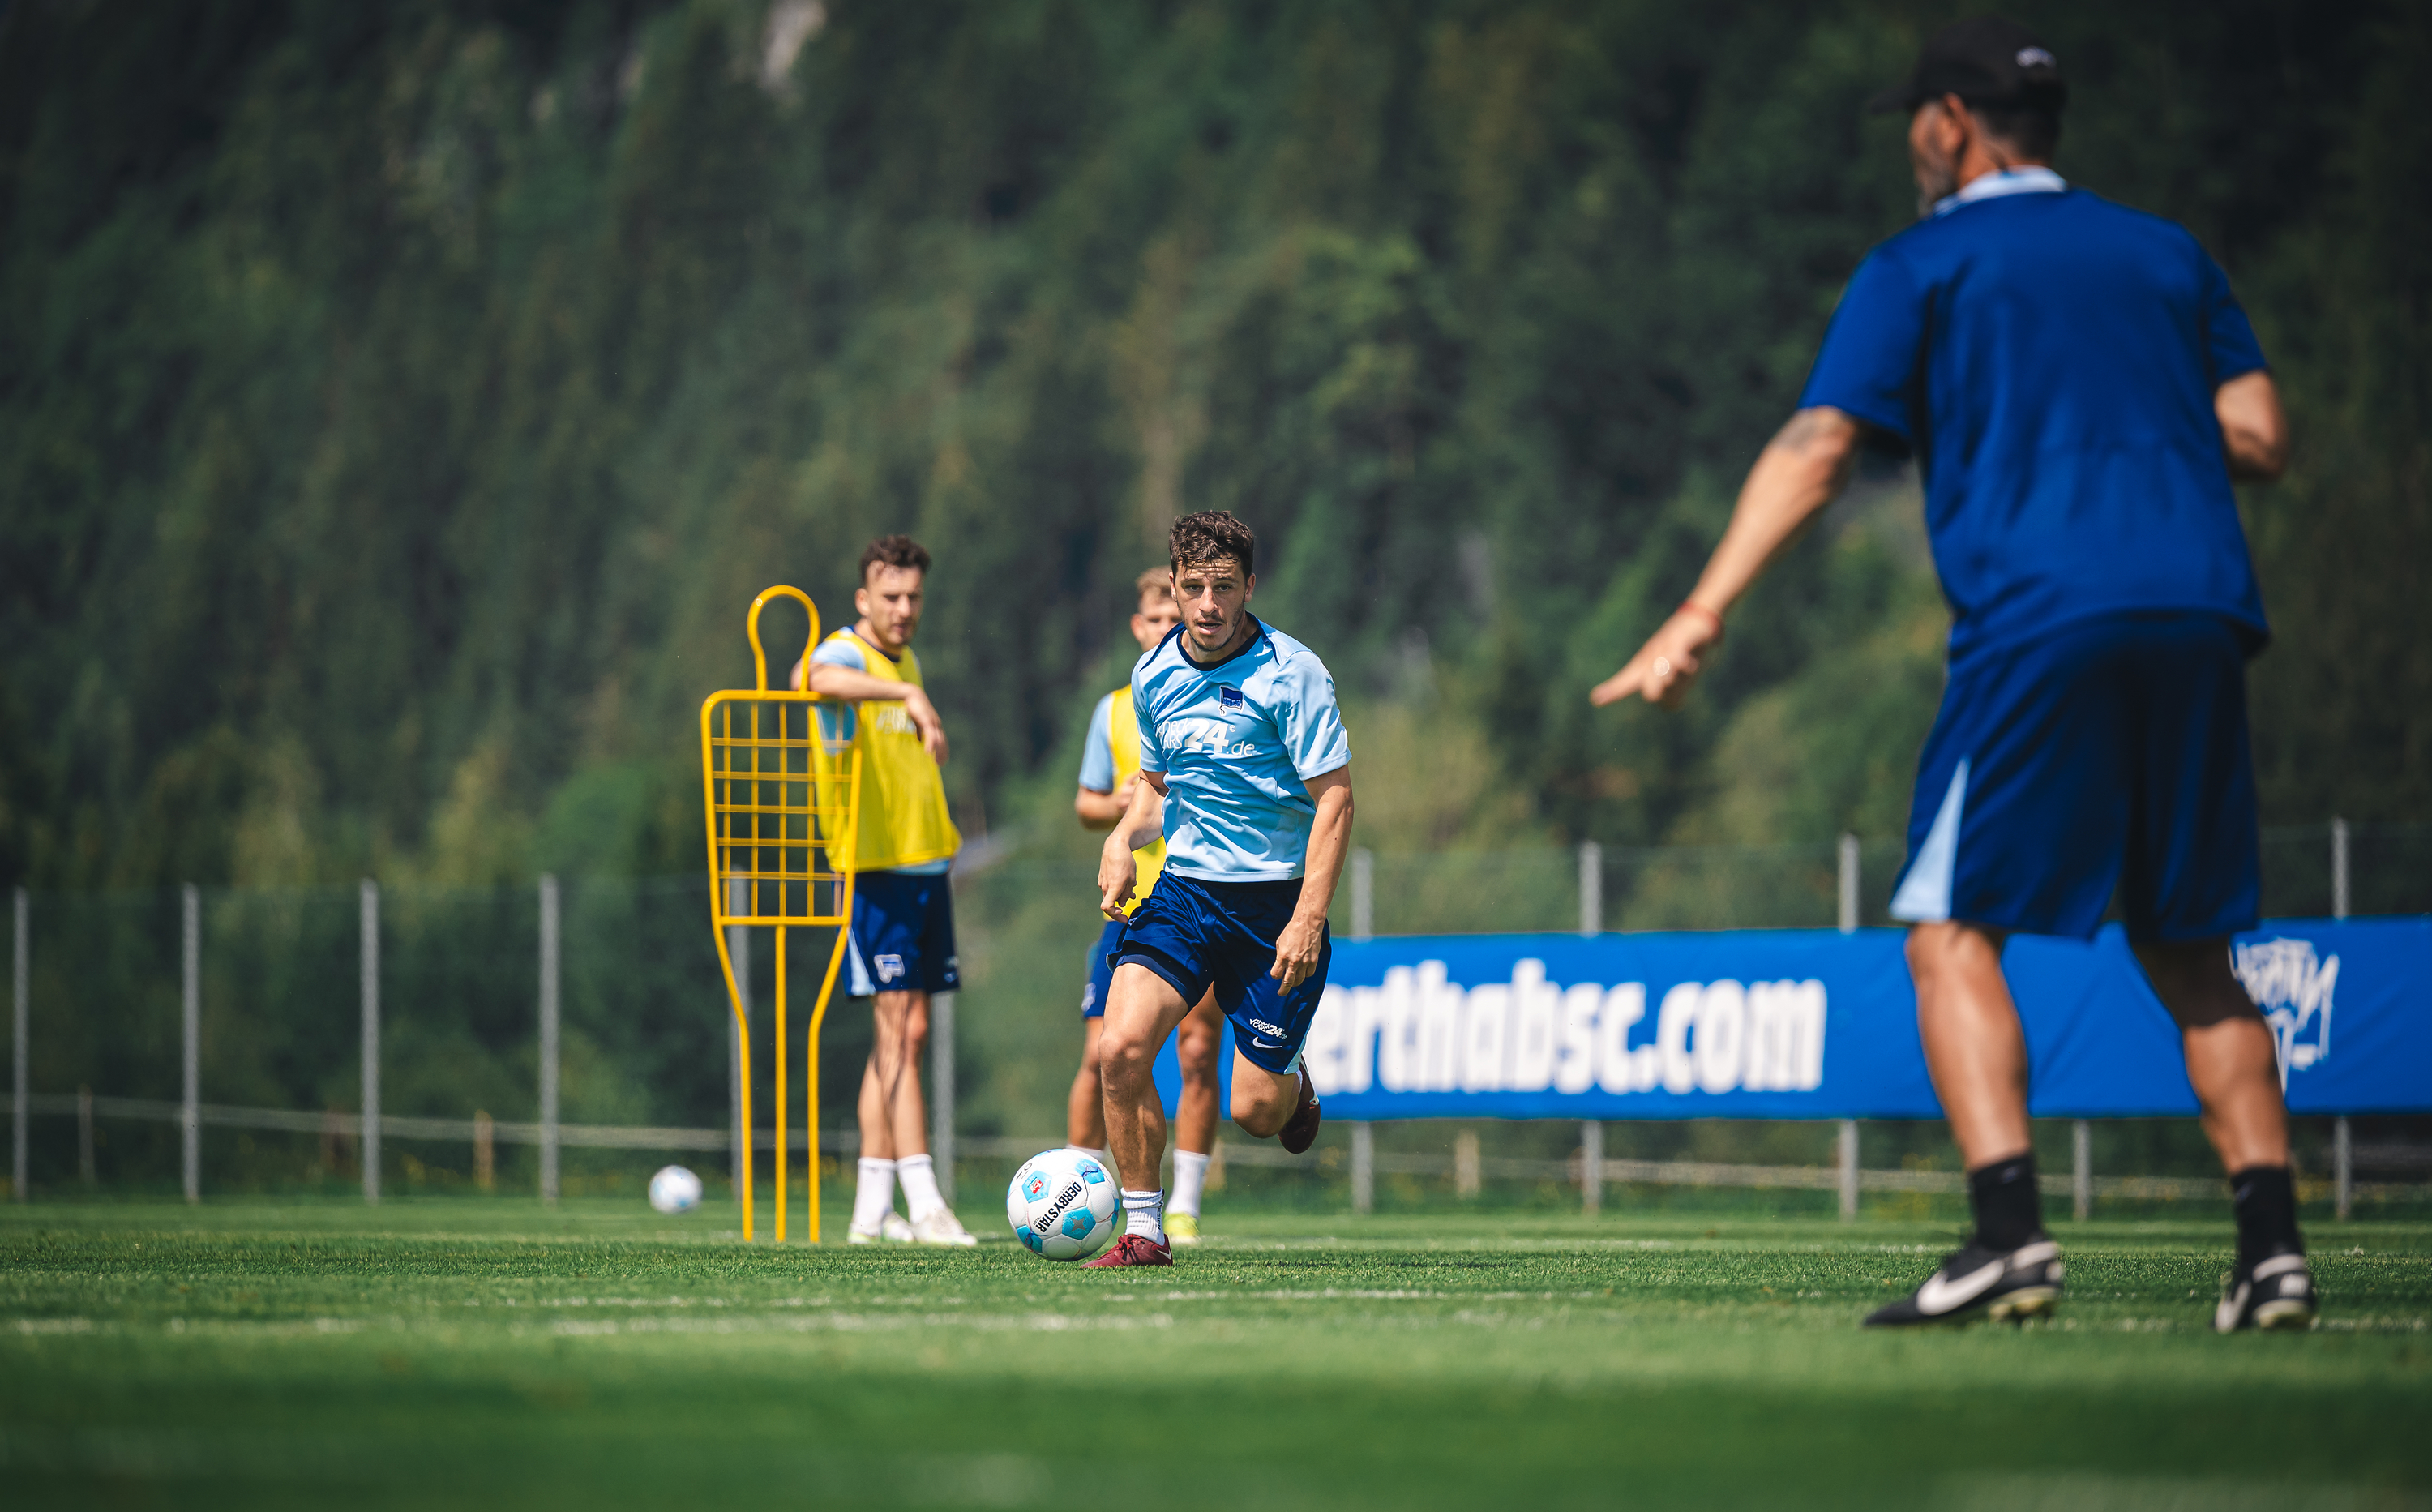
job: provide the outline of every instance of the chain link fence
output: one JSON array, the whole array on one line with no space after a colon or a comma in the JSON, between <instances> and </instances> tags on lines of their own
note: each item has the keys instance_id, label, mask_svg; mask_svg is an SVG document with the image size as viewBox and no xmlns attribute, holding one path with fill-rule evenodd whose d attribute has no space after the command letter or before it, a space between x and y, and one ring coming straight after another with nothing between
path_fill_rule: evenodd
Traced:
<instances>
[{"instance_id":1,"label":"chain link fence","mask_svg":"<svg viewBox=\"0 0 2432 1512\"><path fill-rule=\"evenodd\" d=\"M540 1178L540 889L379 886L376 1057L364 1057L363 889L197 890L192 973L185 943L185 890L34 893L25 897L24 1053L12 1067L13 1192L355 1192L365 1189L364 1070L378 1064L379 1188L388 1193L536 1190ZM733 1170L731 1017L719 978L702 878L566 877L561 887L563 1191L572 1195L636 1192L651 1167L679 1150L716 1182ZM1334 926L1343 935L1834 926L1851 895L1859 924L1883 925L1902 846L1873 841L1857 844L1853 895L1843 845L1523 849L1363 857L1335 902ZM1098 935L1093 866L1020 854L957 879L964 990L955 1010L958 1153L967 1182L995 1180L1025 1152L1060 1140L1061 1111L1081 1042L1076 1011L1089 949ZM2264 832L2264 910L2275 916L2432 912L2432 824L2317 824ZM1385 1205L1493 1192L1511 1201L1578 1201L1581 1133L1574 1125L1377 1125ZM1830 1124L1610 1125L1611 1170L1827 1168L1836 1154ZM2101 1168L2146 1181L2203 1182L2211 1158L2189 1120L2106 1123L2092 1141ZM845 1006L831 1013L822 1045L822 1147L849 1156L854 1092L870 1038L868 1015ZM1229 1147L1239 1177L1269 1200L1340 1205L1348 1154L1333 1130L1315 1162L1268 1169L1260 1147ZM1871 1170L1950 1178L1940 1126L1867 1125L1862 1154ZM2402 1174L2432 1130L2405 1119L2358 1121L2355 1146ZM828 940L797 940L791 998L806 1013ZM766 1044L771 951L750 952L756 1044ZM2332 1130L2301 1128L2301 1166L2327 1172ZM194 1091L188 1096L184 1008L196 1001ZM1796 1206L1816 1184L1766 1181ZM1888 1201L1940 1188L1926 1181L1885 1192ZM2067 1168L2069 1134L2062 1126L2051 1156Z\"/></svg>"}]
</instances>

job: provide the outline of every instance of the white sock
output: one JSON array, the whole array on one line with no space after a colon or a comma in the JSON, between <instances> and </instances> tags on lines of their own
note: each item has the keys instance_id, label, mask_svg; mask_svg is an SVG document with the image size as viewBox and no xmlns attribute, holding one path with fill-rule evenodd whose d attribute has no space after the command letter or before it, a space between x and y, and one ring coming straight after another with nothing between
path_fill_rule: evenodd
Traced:
<instances>
[{"instance_id":1,"label":"white sock","mask_svg":"<svg viewBox=\"0 0 2432 1512\"><path fill-rule=\"evenodd\" d=\"M1174 1213L1199 1216L1206 1176L1211 1160L1210 1155L1177 1149L1174 1155L1174 1187L1170 1207Z\"/></svg>"},{"instance_id":2,"label":"white sock","mask_svg":"<svg viewBox=\"0 0 2432 1512\"><path fill-rule=\"evenodd\" d=\"M861 1157L858 1162L858 1178L852 1224L854 1229L870 1233L877 1232L885 1216L892 1209L897 1163L890 1159Z\"/></svg>"},{"instance_id":3,"label":"white sock","mask_svg":"<svg viewBox=\"0 0 2432 1512\"><path fill-rule=\"evenodd\" d=\"M904 1193L910 1220L917 1224L946 1206L937 1182L933 1157L925 1153L898 1159L895 1169Z\"/></svg>"},{"instance_id":4,"label":"white sock","mask_svg":"<svg viewBox=\"0 0 2432 1512\"><path fill-rule=\"evenodd\" d=\"M1161 1219L1165 1195L1161 1190L1140 1191L1123 1189L1120 1196L1126 1219L1125 1232L1142 1237L1161 1246L1168 1242Z\"/></svg>"}]
</instances>

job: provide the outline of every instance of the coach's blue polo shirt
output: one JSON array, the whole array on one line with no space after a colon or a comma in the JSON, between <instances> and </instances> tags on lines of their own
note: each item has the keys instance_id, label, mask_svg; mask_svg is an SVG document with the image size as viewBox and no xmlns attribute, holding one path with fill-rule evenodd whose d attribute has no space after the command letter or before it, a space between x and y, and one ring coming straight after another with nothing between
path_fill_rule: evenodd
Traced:
<instances>
[{"instance_id":1,"label":"coach's blue polo shirt","mask_svg":"<svg viewBox=\"0 0 2432 1512\"><path fill-rule=\"evenodd\" d=\"M1836 407L1903 444L1919 458L1933 552L1954 616L1950 653L1955 665L1980 647L2015 644L2067 621L2111 613L2167 610L2217 612L2242 626L2258 648L2269 633L2231 485L2212 395L2222 382L2266 365L2258 343L2221 270L2183 228L2069 186L2046 169L1979 178L1927 218L1879 246L1856 270L1833 317L1800 403Z\"/></svg>"}]
</instances>

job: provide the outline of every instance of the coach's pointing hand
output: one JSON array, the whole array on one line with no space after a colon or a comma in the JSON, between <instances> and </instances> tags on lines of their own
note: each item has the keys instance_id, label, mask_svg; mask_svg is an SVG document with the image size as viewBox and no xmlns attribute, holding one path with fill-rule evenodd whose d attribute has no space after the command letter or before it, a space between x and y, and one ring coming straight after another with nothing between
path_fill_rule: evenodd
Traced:
<instances>
[{"instance_id":1,"label":"coach's pointing hand","mask_svg":"<svg viewBox=\"0 0 2432 1512\"><path fill-rule=\"evenodd\" d=\"M1772 560L1839 492L1855 465L1861 438L1858 421L1831 406L1814 406L1798 411L1762 451L1738 498L1731 523L1690 596L1620 671L1593 689L1590 700L1600 707L1635 694L1666 707L1678 706L1723 634L1722 614Z\"/></svg>"},{"instance_id":2,"label":"coach's pointing hand","mask_svg":"<svg viewBox=\"0 0 2432 1512\"><path fill-rule=\"evenodd\" d=\"M1678 707L1701 668L1705 654L1723 637L1722 620L1712 611L1691 602L1675 612L1621 670L1591 691L1591 702L1601 707L1635 694L1666 707Z\"/></svg>"}]
</instances>

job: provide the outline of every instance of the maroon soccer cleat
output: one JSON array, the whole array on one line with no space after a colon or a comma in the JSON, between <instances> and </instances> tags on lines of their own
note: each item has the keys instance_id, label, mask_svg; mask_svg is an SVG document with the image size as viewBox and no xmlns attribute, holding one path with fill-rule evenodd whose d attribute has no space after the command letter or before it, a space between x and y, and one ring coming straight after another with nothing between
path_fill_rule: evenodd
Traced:
<instances>
[{"instance_id":1,"label":"maroon soccer cleat","mask_svg":"<svg viewBox=\"0 0 2432 1512\"><path fill-rule=\"evenodd\" d=\"M1104 1253L1083 1264L1084 1268L1144 1266L1170 1266L1174 1264L1170 1248L1139 1235L1126 1233L1117 1238L1113 1247Z\"/></svg>"},{"instance_id":2,"label":"maroon soccer cleat","mask_svg":"<svg viewBox=\"0 0 2432 1512\"><path fill-rule=\"evenodd\" d=\"M1304 1066L1299 1069L1301 1098L1299 1106L1278 1134L1279 1143L1287 1152L1297 1155L1309 1149L1313 1143L1321 1124L1320 1101L1308 1069Z\"/></svg>"}]
</instances>

